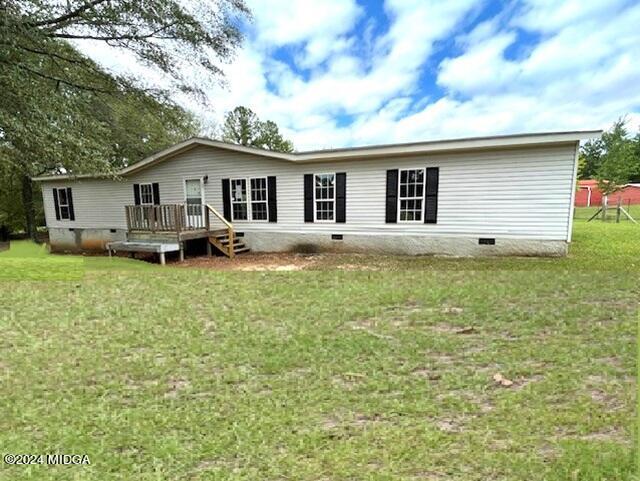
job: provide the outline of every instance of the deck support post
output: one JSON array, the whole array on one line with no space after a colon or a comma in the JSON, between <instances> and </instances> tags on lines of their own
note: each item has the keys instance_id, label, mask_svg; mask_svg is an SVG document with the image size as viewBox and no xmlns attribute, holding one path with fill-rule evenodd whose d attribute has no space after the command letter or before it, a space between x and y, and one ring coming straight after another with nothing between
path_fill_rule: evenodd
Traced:
<instances>
[{"instance_id":1,"label":"deck support post","mask_svg":"<svg viewBox=\"0 0 640 481\"><path fill-rule=\"evenodd\" d=\"M206 245L207 256L210 257L212 256L212 247L210 242L208 238L207 240Z\"/></svg>"},{"instance_id":2,"label":"deck support post","mask_svg":"<svg viewBox=\"0 0 640 481\"><path fill-rule=\"evenodd\" d=\"M180 242L179 256L179 260L180 262L184 262L184 243L182 242Z\"/></svg>"},{"instance_id":3,"label":"deck support post","mask_svg":"<svg viewBox=\"0 0 640 481\"><path fill-rule=\"evenodd\" d=\"M160 263L161 265L165 265L166 263L165 253L164 252L160 252L159 255L160 259Z\"/></svg>"}]
</instances>

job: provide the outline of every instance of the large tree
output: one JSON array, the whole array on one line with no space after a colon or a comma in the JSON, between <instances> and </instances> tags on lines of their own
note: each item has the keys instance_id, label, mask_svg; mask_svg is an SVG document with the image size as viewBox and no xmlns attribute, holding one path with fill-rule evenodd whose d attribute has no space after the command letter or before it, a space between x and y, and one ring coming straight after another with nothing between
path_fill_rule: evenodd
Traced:
<instances>
[{"instance_id":1,"label":"large tree","mask_svg":"<svg viewBox=\"0 0 640 481\"><path fill-rule=\"evenodd\" d=\"M86 76L94 71L95 66L79 53L71 51L60 52L60 41L73 41L77 44L85 41L102 42L132 53L143 63L158 68L175 81L174 86L183 90L194 91L201 90L189 75L193 67L200 68L215 78L220 78L222 71L218 63L229 59L242 38L237 19L250 14L243 0L216 0L204 2L183 2L172 0L67 0L63 2L54 0L3 0L0 4L0 18L2 25L0 32L0 61L7 68L15 68L27 75L69 84L77 87L102 90L106 87L76 76L81 74ZM24 54L36 55L49 65L46 69L22 61Z\"/></svg>"},{"instance_id":2,"label":"large tree","mask_svg":"<svg viewBox=\"0 0 640 481\"><path fill-rule=\"evenodd\" d=\"M291 152L294 150L293 143L282 136L276 123L270 120L261 121L255 113L249 108L242 106L238 106L234 109L226 114L222 132L222 140L246 146L251 146L281 152Z\"/></svg>"},{"instance_id":3,"label":"large tree","mask_svg":"<svg viewBox=\"0 0 640 481\"><path fill-rule=\"evenodd\" d=\"M241 40L236 17L249 15L243 0L222 0L188 3L169 0L151 0L143 2L135 0L5 0L0 2L0 97L0 162L11 167L11 178L5 181L12 186L19 177L26 230L31 236L36 233L32 176L48 172L62 171L75 173L100 171L108 172L123 164L130 163L150 150L161 148L183 134L192 133L194 122L180 109L167 100L172 89L202 94L202 89L189 74L195 68L207 73L208 78L221 79L220 63L228 59ZM140 84L138 79L106 72L68 42L80 45L84 42L102 42L134 54L141 63L160 69L172 82L161 87Z\"/></svg>"},{"instance_id":4,"label":"large tree","mask_svg":"<svg viewBox=\"0 0 640 481\"><path fill-rule=\"evenodd\" d=\"M73 173L99 172L109 174L171 144L197 133L198 125L189 113L169 102L161 101L133 89L119 95L108 95L85 91L62 85L54 89L46 83L23 76L4 76L0 70L0 89L7 94L1 99L0 120L0 190L6 190L12 198L20 191L19 202L6 195L0 197L0 210L6 213L13 228L23 226L29 235L34 236L39 196L33 195L37 186L32 183L31 177L58 172ZM34 93L30 96L20 95L27 90ZM17 214L25 220L18 222Z\"/></svg>"},{"instance_id":5,"label":"large tree","mask_svg":"<svg viewBox=\"0 0 640 481\"><path fill-rule=\"evenodd\" d=\"M601 139L587 142L581 149L580 158L580 179L594 178L598 180L599 189L606 195L610 194L619 190L640 174L640 134L634 138L630 137L626 124L626 119L622 118L616 121L608 131L604 132Z\"/></svg>"}]
</instances>

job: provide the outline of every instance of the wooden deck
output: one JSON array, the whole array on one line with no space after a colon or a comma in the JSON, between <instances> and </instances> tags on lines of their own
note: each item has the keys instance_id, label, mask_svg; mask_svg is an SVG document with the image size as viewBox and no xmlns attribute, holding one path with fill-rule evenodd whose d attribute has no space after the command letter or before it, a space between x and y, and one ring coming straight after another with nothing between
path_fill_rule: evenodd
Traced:
<instances>
[{"instance_id":1,"label":"wooden deck","mask_svg":"<svg viewBox=\"0 0 640 481\"><path fill-rule=\"evenodd\" d=\"M119 251L132 253L139 252L150 252L159 254L160 262L163 266L166 262L165 253L180 251L180 261L184 260L184 253L183 248L179 243L159 242L147 242L125 241L118 241L107 244L107 248L109 252L109 256Z\"/></svg>"},{"instance_id":2,"label":"wooden deck","mask_svg":"<svg viewBox=\"0 0 640 481\"><path fill-rule=\"evenodd\" d=\"M235 236L232 224L213 208L206 204L161 204L157 205L131 205L125 206L125 210L127 225L127 243L118 245L120 250L128 249L132 253L138 247L140 252L156 252L161 253L161 263L165 254L158 245L178 245L178 249L169 250L179 250L182 260L185 241L204 238L208 239L207 246L209 255L213 246L229 258L233 258L236 254L245 252L249 250L240 239Z\"/></svg>"}]
</instances>

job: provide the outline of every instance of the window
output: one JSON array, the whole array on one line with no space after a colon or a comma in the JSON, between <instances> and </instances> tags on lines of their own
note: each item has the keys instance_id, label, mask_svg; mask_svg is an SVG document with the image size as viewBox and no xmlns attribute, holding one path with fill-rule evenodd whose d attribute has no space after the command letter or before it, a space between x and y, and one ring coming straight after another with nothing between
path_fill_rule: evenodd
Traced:
<instances>
[{"instance_id":1,"label":"window","mask_svg":"<svg viewBox=\"0 0 640 481\"><path fill-rule=\"evenodd\" d=\"M231 184L232 215L233 220L248 220L247 195L246 179L232 179Z\"/></svg>"},{"instance_id":2,"label":"window","mask_svg":"<svg viewBox=\"0 0 640 481\"><path fill-rule=\"evenodd\" d=\"M58 207L59 211L60 219L66 220L70 220L70 206L68 192L69 189L58 189Z\"/></svg>"},{"instance_id":3,"label":"window","mask_svg":"<svg viewBox=\"0 0 640 481\"><path fill-rule=\"evenodd\" d=\"M409 169L407 170L400 170L399 181L399 221L422 221L422 217L424 196L424 169Z\"/></svg>"},{"instance_id":4,"label":"window","mask_svg":"<svg viewBox=\"0 0 640 481\"><path fill-rule=\"evenodd\" d=\"M253 178L249 179L230 179L232 210L232 219L235 221L241 220L264 221L268 221L268 195L267 178ZM249 185L249 195L247 195L247 185Z\"/></svg>"},{"instance_id":5,"label":"window","mask_svg":"<svg viewBox=\"0 0 640 481\"><path fill-rule=\"evenodd\" d=\"M254 178L250 180L251 186L251 216L253 221L268 220L267 195L267 178Z\"/></svg>"},{"instance_id":6,"label":"window","mask_svg":"<svg viewBox=\"0 0 640 481\"><path fill-rule=\"evenodd\" d=\"M334 221L335 201L335 174L316 174L314 177L314 182L315 186L314 190L315 216L316 221Z\"/></svg>"},{"instance_id":7,"label":"window","mask_svg":"<svg viewBox=\"0 0 640 481\"><path fill-rule=\"evenodd\" d=\"M153 188L151 182L146 184L140 184L140 201L141 205L153 205Z\"/></svg>"}]
</instances>

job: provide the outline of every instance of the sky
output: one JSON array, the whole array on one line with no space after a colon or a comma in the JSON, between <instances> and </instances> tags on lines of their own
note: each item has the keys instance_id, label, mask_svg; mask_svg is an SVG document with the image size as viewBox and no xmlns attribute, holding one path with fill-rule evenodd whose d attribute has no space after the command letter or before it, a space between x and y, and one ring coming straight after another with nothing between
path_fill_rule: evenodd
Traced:
<instances>
[{"instance_id":1,"label":"sky","mask_svg":"<svg viewBox=\"0 0 640 481\"><path fill-rule=\"evenodd\" d=\"M176 97L177 101L195 113L205 124L221 123L225 113L240 104L251 108L263 119L273 119L298 150L302 150L530 132L608 128L618 118L626 115L632 131L640 127L640 2L625 0L529 0L507 1L468 0L246 0L253 13L253 21L242 26L246 39L232 62L223 66L226 76L225 84L208 86L209 106L190 98ZM137 71L153 82L156 75L108 46L80 47L108 68Z\"/></svg>"}]
</instances>

